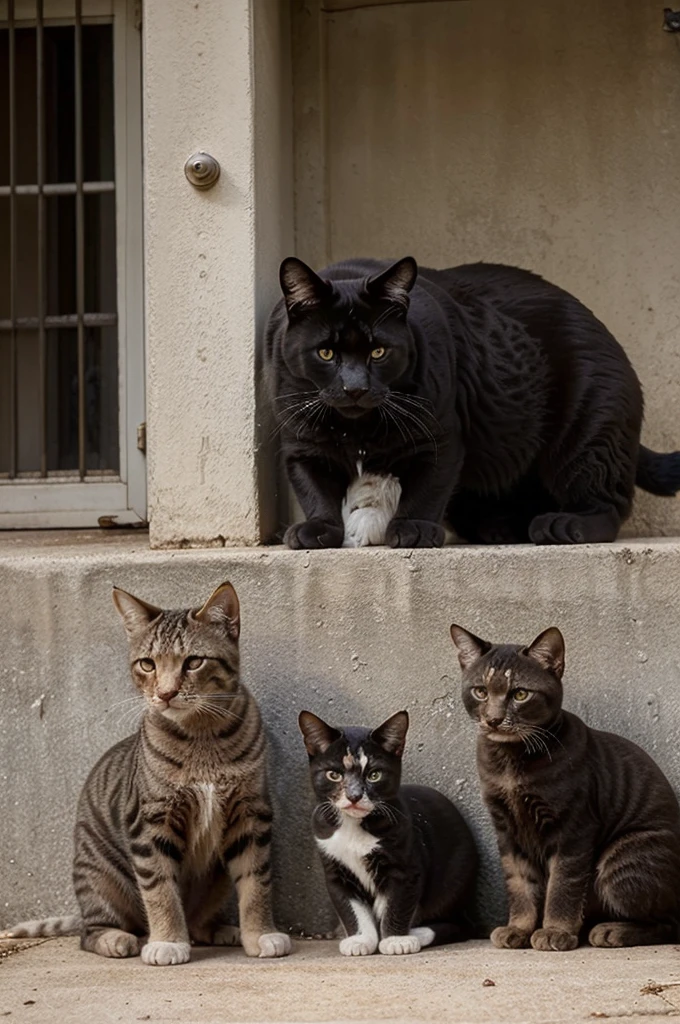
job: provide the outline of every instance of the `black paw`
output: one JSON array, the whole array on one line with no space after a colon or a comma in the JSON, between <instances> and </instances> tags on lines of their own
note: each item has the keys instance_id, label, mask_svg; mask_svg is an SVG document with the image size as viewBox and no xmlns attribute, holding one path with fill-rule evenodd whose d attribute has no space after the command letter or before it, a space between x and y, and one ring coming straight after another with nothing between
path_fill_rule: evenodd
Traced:
<instances>
[{"instance_id":1,"label":"black paw","mask_svg":"<svg viewBox=\"0 0 680 1024\"><path fill-rule=\"evenodd\" d=\"M395 518L388 524L385 541L387 545L396 548L422 548L441 547L445 539L445 532L442 526L431 521L400 518Z\"/></svg>"},{"instance_id":2,"label":"black paw","mask_svg":"<svg viewBox=\"0 0 680 1024\"><path fill-rule=\"evenodd\" d=\"M587 542L582 517L568 513L550 513L535 517L529 525L529 535L532 542L537 545L554 544L578 544Z\"/></svg>"},{"instance_id":3,"label":"black paw","mask_svg":"<svg viewBox=\"0 0 680 1024\"><path fill-rule=\"evenodd\" d=\"M290 549L301 549L337 548L342 546L344 535L344 527L318 518L314 518L303 522L294 524L287 529L284 538L284 542Z\"/></svg>"}]
</instances>

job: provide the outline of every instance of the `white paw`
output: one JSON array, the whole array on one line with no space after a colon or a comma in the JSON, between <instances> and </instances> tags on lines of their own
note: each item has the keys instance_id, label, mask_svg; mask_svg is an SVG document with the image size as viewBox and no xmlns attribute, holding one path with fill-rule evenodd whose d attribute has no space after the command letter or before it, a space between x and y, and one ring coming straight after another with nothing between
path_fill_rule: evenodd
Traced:
<instances>
[{"instance_id":1,"label":"white paw","mask_svg":"<svg viewBox=\"0 0 680 1024\"><path fill-rule=\"evenodd\" d=\"M226 925L221 927L214 933L213 940L213 945L232 946L236 946L241 945L240 930L237 926Z\"/></svg>"},{"instance_id":2,"label":"white paw","mask_svg":"<svg viewBox=\"0 0 680 1024\"><path fill-rule=\"evenodd\" d=\"M409 929L409 934L418 938L421 948L431 945L435 938L435 933L432 928L425 926L420 926Z\"/></svg>"},{"instance_id":3,"label":"white paw","mask_svg":"<svg viewBox=\"0 0 680 1024\"><path fill-rule=\"evenodd\" d=\"M384 544L387 526L396 513L401 495L401 486L398 479L391 475L361 474L351 482L342 504L342 514L345 527L343 547L356 547Z\"/></svg>"},{"instance_id":4,"label":"white paw","mask_svg":"<svg viewBox=\"0 0 680 1024\"><path fill-rule=\"evenodd\" d=\"M392 936L382 939L379 944L379 950L381 954L392 955L402 955L416 953L420 951L421 947L421 942L417 935L412 934L399 936Z\"/></svg>"},{"instance_id":5,"label":"white paw","mask_svg":"<svg viewBox=\"0 0 680 1024\"><path fill-rule=\"evenodd\" d=\"M287 934L274 932L259 936L258 942L260 950L259 956L262 958L270 958L286 956L290 954L292 950L292 943L290 938Z\"/></svg>"},{"instance_id":6,"label":"white paw","mask_svg":"<svg viewBox=\"0 0 680 1024\"><path fill-rule=\"evenodd\" d=\"M375 953L377 946L377 942L369 936L359 934L347 937L340 942L339 947L340 953L345 956L367 956Z\"/></svg>"},{"instance_id":7,"label":"white paw","mask_svg":"<svg viewBox=\"0 0 680 1024\"><path fill-rule=\"evenodd\" d=\"M151 941L142 947L141 954L142 961L146 964L160 966L175 965L189 962L191 948L189 942L180 942L176 943L163 941Z\"/></svg>"}]
</instances>

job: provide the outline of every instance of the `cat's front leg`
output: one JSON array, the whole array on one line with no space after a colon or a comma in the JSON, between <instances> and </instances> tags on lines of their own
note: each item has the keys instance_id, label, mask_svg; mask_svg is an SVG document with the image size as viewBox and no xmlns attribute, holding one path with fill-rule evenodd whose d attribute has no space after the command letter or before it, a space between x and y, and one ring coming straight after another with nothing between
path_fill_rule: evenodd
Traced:
<instances>
[{"instance_id":1,"label":"cat's front leg","mask_svg":"<svg viewBox=\"0 0 680 1024\"><path fill-rule=\"evenodd\" d=\"M450 497L457 484L462 463L462 451L441 446L435 459L429 454L416 456L391 470L399 479L402 490L400 502L395 516L388 525L385 541L388 546L400 548L440 547L444 544L445 532L442 522Z\"/></svg>"},{"instance_id":2,"label":"cat's front leg","mask_svg":"<svg viewBox=\"0 0 680 1024\"><path fill-rule=\"evenodd\" d=\"M286 460L288 477L306 517L306 521L292 525L286 530L284 541L288 547L295 549L337 548L342 546L344 538L344 527L342 517L342 501L349 484L349 476L339 465L294 457Z\"/></svg>"},{"instance_id":3,"label":"cat's front leg","mask_svg":"<svg viewBox=\"0 0 680 1024\"><path fill-rule=\"evenodd\" d=\"M565 951L575 949L579 941L579 934L584 924L584 911L592 873L590 847L586 839L587 852L569 853L559 851L549 861L549 873L542 927L532 933L531 942L533 948L543 951Z\"/></svg>"},{"instance_id":4,"label":"cat's front leg","mask_svg":"<svg viewBox=\"0 0 680 1024\"><path fill-rule=\"evenodd\" d=\"M132 841L130 847L135 872L146 914L149 934L146 944L140 949L143 963L158 966L174 965L188 962L190 958L190 943L180 891L179 876L186 845L173 830L159 831L157 827L151 826L143 830L139 838Z\"/></svg>"},{"instance_id":5,"label":"cat's front leg","mask_svg":"<svg viewBox=\"0 0 680 1024\"><path fill-rule=\"evenodd\" d=\"M345 933L345 938L339 942L339 951L344 956L367 956L375 953L379 943L378 927L371 907L360 885L345 873L339 873L335 861L323 857L326 885L329 896Z\"/></svg>"},{"instance_id":6,"label":"cat's front leg","mask_svg":"<svg viewBox=\"0 0 680 1024\"><path fill-rule=\"evenodd\" d=\"M509 916L507 925L495 928L490 937L493 944L499 948L524 948L530 946L531 938L540 920L540 911L543 892L542 882L539 872L523 854L516 850L510 849L510 840L499 836L499 844L508 902Z\"/></svg>"},{"instance_id":7,"label":"cat's front leg","mask_svg":"<svg viewBox=\"0 0 680 1024\"><path fill-rule=\"evenodd\" d=\"M381 937L378 948L381 954L390 955L402 955L420 952L422 944L420 934L410 926L414 919L418 903L418 885L416 879L400 878L393 880L382 900L384 908L380 919L380 931Z\"/></svg>"},{"instance_id":8,"label":"cat's front leg","mask_svg":"<svg viewBox=\"0 0 680 1024\"><path fill-rule=\"evenodd\" d=\"M223 856L237 892L239 912L240 942L247 956L269 958L287 956L292 950L291 938L286 934L277 931L273 922L271 906L271 811L262 804L258 811L244 811L229 830L226 837L227 845Z\"/></svg>"}]
</instances>

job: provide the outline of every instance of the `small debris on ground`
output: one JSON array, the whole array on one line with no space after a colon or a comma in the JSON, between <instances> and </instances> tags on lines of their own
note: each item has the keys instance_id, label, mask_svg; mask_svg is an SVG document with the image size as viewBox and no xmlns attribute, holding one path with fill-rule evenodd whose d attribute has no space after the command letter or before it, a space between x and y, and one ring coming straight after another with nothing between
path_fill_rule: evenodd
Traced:
<instances>
[{"instance_id":1,"label":"small debris on ground","mask_svg":"<svg viewBox=\"0 0 680 1024\"><path fill-rule=\"evenodd\" d=\"M483 987L495 987L496 983L492 979L486 978L482 983Z\"/></svg>"}]
</instances>

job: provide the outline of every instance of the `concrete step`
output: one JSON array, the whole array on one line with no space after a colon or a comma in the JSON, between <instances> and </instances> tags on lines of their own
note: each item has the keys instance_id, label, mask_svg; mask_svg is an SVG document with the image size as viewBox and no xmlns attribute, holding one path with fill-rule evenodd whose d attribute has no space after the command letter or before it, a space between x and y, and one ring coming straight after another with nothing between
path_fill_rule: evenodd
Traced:
<instances>
[{"instance_id":1,"label":"concrete step","mask_svg":"<svg viewBox=\"0 0 680 1024\"><path fill-rule=\"evenodd\" d=\"M680 784L680 649L678 645L680 542L673 540L628 541L610 545L568 548L450 548L438 551L355 550L308 553L280 549L151 551L143 534L5 534L0 541L0 862L2 869L0 924L71 910L71 835L78 792L91 766L105 749L135 728L121 701L133 692L128 673L126 640L109 594L114 583L166 608L198 604L224 579L231 579L241 598L243 677L259 699L270 738L271 784L276 807L277 913L279 924L297 933L323 933L334 926L308 824L311 802L305 754L296 724L298 710L306 707L334 723L373 725L404 706L413 720L405 761L405 780L438 786L457 801L474 829L484 856L478 903L487 927L503 919L503 901L493 837L479 797L474 757L475 734L459 700L459 671L448 628L454 620L482 636L499 641L528 641L549 624L559 625L566 639L565 705L594 726L620 732L642 745L658 762L676 787Z\"/></svg>"},{"instance_id":2,"label":"concrete step","mask_svg":"<svg viewBox=\"0 0 680 1024\"><path fill-rule=\"evenodd\" d=\"M227 1024L231 1022L420 1022L468 1024L568 1024L605 1019L674 1018L680 1014L680 958L677 947L662 946L620 950L579 949L568 953L496 950L486 941L428 950L412 956L343 958L331 942L297 942L293 955L283 960L248 960L239 949L196 948L192 962L175 968L151 968L138 960L109 960L80 951L77 939L52 940L11 956L0 964L0 1015L15 1023L104 1024L111 1022L160 1021L181 1024Z\"/></svg>"}]
</instances>

